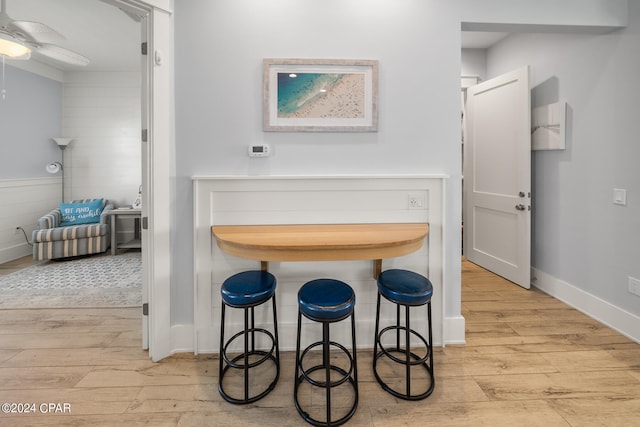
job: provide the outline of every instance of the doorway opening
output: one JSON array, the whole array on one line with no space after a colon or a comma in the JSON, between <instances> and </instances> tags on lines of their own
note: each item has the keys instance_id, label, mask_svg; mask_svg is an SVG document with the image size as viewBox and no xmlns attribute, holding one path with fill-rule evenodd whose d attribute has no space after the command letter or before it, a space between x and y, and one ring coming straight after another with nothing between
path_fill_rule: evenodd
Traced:
<instances>
[{"instance_id":1,"label":"doorway opening","mask_svg":"<svg viewBox=\"0 0 640 427\"><path fill-rule=\"evenodd\" d=\"M525 288L530 288L531 221L531 128L529 68L525 67L479 83L463 79L463 117L462 124L463 182L462 186L463 202L462 214L463 220L463 254L465 258ZM475 62L477 68L486 68L486 61L479 61L477 54L469 63ZM476 74L487 74L485 69ZM486 50L482 54L486 59Z\"/></svg>"}]
</instances>

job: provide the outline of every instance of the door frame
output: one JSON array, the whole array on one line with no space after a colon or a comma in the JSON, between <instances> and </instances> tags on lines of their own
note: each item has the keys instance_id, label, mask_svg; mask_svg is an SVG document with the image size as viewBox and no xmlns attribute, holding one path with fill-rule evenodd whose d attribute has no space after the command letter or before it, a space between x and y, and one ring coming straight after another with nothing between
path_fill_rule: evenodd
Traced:
<instances>
[{"instance_id":1,"label":"door frame","mask_svg":"<svg viewBox=\"0 0 640 427\"><path fill-rule=\"evenodd\" d=\"M143 187L148 189L143 200L143 227L143 249L142 266L147 283L143 283L147 291L149 307L148 314L148 338L149 356L154 362L171 355L170 291L171 263L170 232L171 228L171 198L173 186L171 180L174 118L172 109L173 47L173 14L170 6L172 0L100 0L116 7L144 13L147 18L147 36L146 75L148 96L141 100L146 108L148 149L146 158L141 159L148 171L143 176Z\"/></svg>"}]
</instances>

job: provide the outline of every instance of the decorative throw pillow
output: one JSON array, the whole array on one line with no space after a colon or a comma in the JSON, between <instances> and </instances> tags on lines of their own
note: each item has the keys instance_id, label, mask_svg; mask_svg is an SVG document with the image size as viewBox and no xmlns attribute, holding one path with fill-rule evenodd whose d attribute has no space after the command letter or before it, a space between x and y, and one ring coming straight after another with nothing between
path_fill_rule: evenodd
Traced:
<instances>
[{"instance_id":1,"label":"decorative throw pillow","mask_svg":"<svg viewBox=\"0 0 640 427\"><path fill-rule=\"evenodd\" d=\"M60 203L60 210L62 214L62 219L61 226L67 226L92 223L96 223L100 221L100 216L103 209L103 198L88 202L74 203Z\"/></svg>"}]
</instances>

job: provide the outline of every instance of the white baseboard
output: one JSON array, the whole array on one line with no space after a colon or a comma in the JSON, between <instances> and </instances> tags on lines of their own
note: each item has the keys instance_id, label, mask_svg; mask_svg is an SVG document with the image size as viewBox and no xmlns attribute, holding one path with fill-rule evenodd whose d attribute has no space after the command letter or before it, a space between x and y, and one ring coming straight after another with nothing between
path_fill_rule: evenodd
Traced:
<instances>
[{"instance_id":1,"label":"white baseboard","mask_svg":"<svg viewBox=\"0 0 640 427\"><path fill-rule=\"evenodd\" d=\"M628 312L578 288L568 283L554 277L537 269L532 268L532 285L544 292L565 303L633 340L640 343L640 317Z\"/></svg>"},{"instance_id":2,"label":"white baseboard","mask_svg":"<svg viewBox=\"0 0 640 427\"><path fill-rule=\"evenodd\" d=\"M32 255L33 249L25 243L7 248L0 249L0 263L4 263L18 259L28 255Z\"/></svg>"},{"instance_id":3,"label":"white baseboard","mask_svg":"<svg viewBox=\"0 0 640 427\"><path fill-rule=\"evenodd\" d=\"M465 318L462 316L455 317L444 317L444 344L466 344L465 333Z\"/></svg>"},{"instance_id":4,"label":"white baseboard","mask_svg":"<svg viewBox=\"0 0 640 427\"><path fill-rule=\"evenodd\" d=\"M181 324L177 325L171 325L171 353L173 354L177 353L194 352L194 344L193 335L194 331L193 324Z\"/></svg>"}]
</instances>

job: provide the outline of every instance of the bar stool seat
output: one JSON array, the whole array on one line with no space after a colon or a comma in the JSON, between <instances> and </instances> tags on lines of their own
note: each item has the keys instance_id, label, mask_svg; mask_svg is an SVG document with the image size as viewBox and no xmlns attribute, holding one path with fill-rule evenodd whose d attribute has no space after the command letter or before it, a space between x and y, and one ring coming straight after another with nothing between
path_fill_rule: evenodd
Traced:
<instances>
[{"instance_id":1,"label":"bar stool seat","mask_svg":"<svg viewBox=\"0 0 640 427\"><path fill-rule=\"evenodd\" d=\"M300 311L308 318L315 321L339 321L345 319L353 313L355 304L355 294L352 288L346 283L331 279L319 279L307 283L299 290L298 299Z\"/></svg>"},{"instance_id":2,"label":"bar stool seat","mask_svg":"<svg viewBox=\"0 0 640 427\"><path fill-rule=\"evenodd\" d=\"M270 272L253 270L239 273L227 278L223 283L221 289L222 300L219 375L218 389L222 397L228 402L236 404L245 404L254 402L262 398L274 389L279 378L280 368L275 290L276 286L276 279ZM250 379L250 370L259 366L269 360L275 365L275 375L270 384L266 387L259 387L262 391L251 393L252 385ZM227 307L242 309L244 313L244 327L225 342L225 316ZM256 328L254 311L255 307L267 302L271 298L273 307L273 333L263 328ZM225 388L223 384L226 375L230 369L242 370L244 382L242 396L232 396ZM233 357L229 356L231 344L242 336L243 340L242 352ZM269 350L259 349L256 345L256 338L261 338L267 343L262 345Z\"/></svg>"},{"instance_id":3,"label":"bar stool seat","mask_svg":"<svg viewBox=\"0 0 640 427\"><path fill-rule=\"evenodd\" d=\"M257 271L246 271L229 277L223 284L221 288L221 295L224 303L229 306L238 308L242 308L246 306L257 306L268 300L274 294L276 286L276 280L274 276L268 272L255 270Z\"/></svg>"},{"instance_id":4,"label":"bar stool seat","mask_svg":"<svg viewBox=\"0 0 640 427\"><path fill-rule=\"evenodd\" d=\"M355 294L352 288L344 282L332 279L317 279L304 284L298 292L298 301L299 305L296 354L296 375L294 387L294 399L296 408L303 419L310 424L317 426L338 426L348 421L355 413L358 403L356 344L354 311L355 303ZM326 407L326 415L324 421L313 417L307 410L303 408L299 400L300 385L304 382L308 383L313 386L325 389ZM333 421L331 390L347 382L350 384L354 393L354 402L344 415ZM351 354L345 346L330 339L329 330L329 324L344 320L351 317L352 349ZM322 324L322 340L309 345L301 353L301 327L303 315L311 320ZM304 359L309 356L310 351L318 347L322 347L322 363L305 369L304 364ZM348 365L347 369L332 363L330 351L332 347L340 350L347 357ZM332 378L332 372L337 373L337 378ZM320 375L312 375L318 370Z\"/></svg>"},{"instance_id":5,"label":"bar stool seat","mask_svg":"<svg viewBox=\"0 0 640 427\"><path fill-rule=\"evenodd\" d=\"M378 288L380 293L389 300L397 304L403 305L418 306L423 305L429 302L433 293L433 288L431 283L428 279L421 275L411 271L398 269L391 269L383 272L379 275L378 282Z\"/></svg>"},{"instance_id":6,"label":"bar stool seat","mask_svg":"<svg viewBox=\"0 0 640 427\"><path fill-rule=\"evenodd\" d=\"M431 299L433 292L433 286L427 278L417 273L401 269L392 269L381 272L377 281L378 290L373 360L373 365L375 378L384 390L397 397L406 400L420 400L429 396L433 391L435 384L433 365L431 310ZM391 362L405 365L405 389L401 392L388 385L392 378L384 380L378 369L378 360L387 357ZM410 307L422 306L427 304L427 320L428 340L410 327ZM381 296L396 305L396 324L386 327L380 331L380 318ZM416 392L412 390L412 381L413 377L411 367L420 365L426 370L426 377L428 384L423 392ZM421 357L410 349L411 337L419 338L426 353ZM384 334L395 331L395 343L386 347L382 344ZM405 307L405 323L401 325L400 307Z\"/></svg>"}]
</instances>

